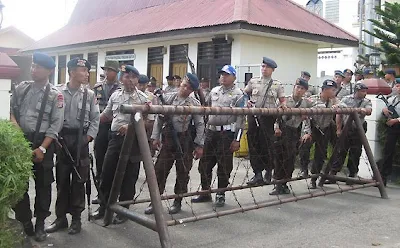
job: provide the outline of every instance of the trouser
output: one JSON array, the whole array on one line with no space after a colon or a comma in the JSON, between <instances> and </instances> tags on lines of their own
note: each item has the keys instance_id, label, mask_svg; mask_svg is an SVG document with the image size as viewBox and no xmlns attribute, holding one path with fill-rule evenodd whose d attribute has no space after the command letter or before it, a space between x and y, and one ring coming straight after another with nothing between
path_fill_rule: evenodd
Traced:
<instances>
[{"instance_id":1,"label":"trouser","mask_svg":"<svg viewBox=\"0 0 400 248\"><path fill-rule=\"evenodd\" d=\"M193 151L193 143L192 138L189 131L182 132L177 134L178 136L179 144L182 149L183 154L179 152L178 146L172 137L172 133L167 126L162 132L162 138L163 144L159 155L155 165L155 171L157 179L159 190L161 195L165 190L165 186L167 178L172 167L175 161L176 173L176 180L174 190L174 194L181 194L187 192L187 187L189 180L189 174L192 167L193 157L192 153Z\"/></svg>"},{"instance_id":2,"label":"trouser","mask_svg":"<svg viewBox=\"0 0 400 248\"><path fill-rule=\"evenodd\" d=\"M34 215L37 219L37 221L43 221L52 213L49 211L51 200L51 185L54 180L53 171L54 164L53 160L54 152L54 146L52 143L48 148L43 161L40 163L34 163L33 168L35 184L35 194ZM29 184L28 182L26 191L23 196L23 197L13 208L17 220L23 223L31 221L32 217L32 212L30 208L30 198L28 192ZM33 143L33 134L25 134L26 139L32 143ZM40 138L36 144L41 144L45 138L43 133Z\"/></svg>"},{"instance_id":3,"label":"trouser","mask_svg":"<svg viewBox=\"0 0 400 248\"><path fill-rule=\"evenodd\" d=\"M320 173L324 164L327 155L328 141L329 143L331 133L329 131L330 127L329 126L325 128L321 128L321 129L324 134L321 133L317 128L313 127L312 128L312 135L313 141L315 144L314 156L314 160L312 164L311 171L312 174L316 174Z\"/></svg>"},{"instance_id":4,"label":"trouser","mask_svg":"<svg viewBox=\"0 0 400 248\"><path fill-rule=\"evenodd\" d=\"M386 139L384 147L384 151L382 167L380 169L381 174L383 178L386 178L390 176L392 172L392 168L393 158L395 152L396 146L396 144L400 136L400 125L396 125L398 126L390 127L386 127Z\"/></svg>"},{"instance_id":5,"label":"trouser","mask_svg":"<svg viewBox=\"0 0 400 248\"><path fill-rule=\"evenodd\" d=\"M95 139L94 147L94 151L96 162L96 175L97 179L101 178L102 169L104 161L104 158L108 147L109 139L109 132L111 127L111 123L100 123L98 133Z\"/></svg>"},{"instance_id":6,"label":"trouser","mask_svg":"<svg viewBox=\"0 0 400 248\"><path fill-rule=\"evenodd\" d=\"M63 138L74 160L77 161L78 139L82 139L81 143L79 164L72 164L64 154L59 152L57 155L56 172L57 194L57 198L55 208L57 218L64 218L68 212L73 216L78 217L85 208L85 183L88 181L90 160L89 157L89 147L86 134L78 136L78 130L70 130L68 131L62 130L60 134ZM77 172L73 169L75 165ZM78 177L77 171L79 173Z\"/></svg>"},{"instance_id":7,"label":"trouser","mask_svg":"<svg viewBox=\"0 0 400 248\"><path fill-rule=\"evenodd\" d=\"M233 152L231 152L230 147L231 144L234 139L234 132L228 131L214 131L207 129L206 133L203 157L200 160L198 169L201 177L201 184L203 190L207 190L210 188L212 179L212 171L217 162L218 164L217 172L218 180L218 188L226 188L229 184L230 173L232 172L233 166Z\"/></svg>"},{"instance_id":8,"label":"trouser","mask_svg":"<svg viewBox=\"0 0 400 248\"><path fill-rule=\"evenodd\" d=\"M274 166L272 153L274 154L273 148L274 136L274 126L275 118L271 116L258 116L259 127L257 125L254 116L250 115L248 117L248 131L247 133L249 149L250 162L254 173L261 173L263 170L272 171Z\"/></svg>"},{"instance_id":9,"label":"trouser","mask_svg":"<svg viewBox=\"0 0 400 248\"><path fill-rule=\"evenodd\" d=\"M341 171L347 155L348 153L348 159L347 166L349 171L349 175L353 176L358 173L358 169L360 158L362 151L362 143L357 130L356 127L351 127L348 131L346 137L339 148L338 153L336 157L333 161L331 171L336 172ZM364 131L367 132L366 126L366 122L364 122Z\"/></svg>"},{"instance_id":10,"label":"trouser","mask_svg":"<svg viewBox=\"0 0 400 248\"><path fill-rule=\"evenodd\" d=\"M117 132L110 132L110 140L107 151L105 157L103 167L103 171L101 180L100 189L104 197L105 202L100 203L104 207L108 202L117 167L118 162L120 157L120 154L125 136L117 135ZM137 144L137 140L135 140L126 167L125 173L123 178L119 196L119 201L133 200L135 193L135 185L137 181L139 173L140 168L140 164L141 158L139 149Z\"/></svg>"},{"instance_id":11,"label":"trouser","mask_svg":"<svg viewBox=\"0 0 400 248\"><path fill-rule=\"evenodd\" d=\"M294 170L295 158L296 158L298 141L300 138L301 128L297 128L286 126L281 129L282 133L281 137L276 144L277 163L275 164L274 175L274 179L278 180L283 179L288 179L292 178L292 174Z\"/></svg>"}]
</instances>

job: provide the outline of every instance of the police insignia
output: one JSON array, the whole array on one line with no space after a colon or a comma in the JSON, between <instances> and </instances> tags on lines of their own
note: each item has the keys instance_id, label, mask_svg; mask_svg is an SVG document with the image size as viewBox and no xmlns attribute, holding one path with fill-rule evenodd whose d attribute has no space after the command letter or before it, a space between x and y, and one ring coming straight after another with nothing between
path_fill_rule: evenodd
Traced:
<instances>
[{"instance_id":1,"label":"police insignia","mask_svg":"<svg viewBox=\"0 0 400 248\"><path fill-rule=\"evenodd\" d=\"M124 72L126 72L126 66L124 65L121 66L121 71Z\"/></svg>"},{"instance_id":2,"label":"police insignia","mask_svg":"<svg viewBox=\"0 0 400 248\"><path fill-rule=\"evenodd\" d=\"M58 108L62 108L63 107L64 99L63 95L60 93L59 95L58 93L57 100L57 106Z\"/></svg>"},{"instance_id":3,"label":"police insignia","mask_svg":"<svg viewBox=\"0 0 400 248\"><path fill-rule=\"evenodd\" d=\"M258 89L253 89L252 92L252 94L257 94L258 93Z\"/></svg>"},{"instance_id":4,"label":"police insignia","mask_svg":"<svg viewBox=\"0 0 400 248\"><path fill-rule=\"evenodd\" d=\"M77 66L85 67L85 63L86 64L84 60L78 60L77 62Z\"/></svg>"}]
</instances>

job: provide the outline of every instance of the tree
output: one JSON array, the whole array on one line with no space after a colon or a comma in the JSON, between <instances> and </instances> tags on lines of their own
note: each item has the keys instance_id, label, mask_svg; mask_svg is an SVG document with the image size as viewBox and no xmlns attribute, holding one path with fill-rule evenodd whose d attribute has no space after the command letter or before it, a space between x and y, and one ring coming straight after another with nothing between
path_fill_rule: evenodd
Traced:
<instances>
[{"instance_id":1,"label":"tree","mask_svg":"<svg viewBox=\"0 0 400 248\"><path fill-rule=\"evenodd\" d=\"M372 23L374 27L372 32L366 30L362 30L365 32L376 38L380 39L380 46L377 47L373 46L369 46L364 43L362 44L365 46L378 51L385 54L386 59L383 63L390 65L400 65L400 3L392 3L386 2L384 5L384 10L377 6L375 9L376 13L381 16L381 20L369 19Z\"/></svg>"}]
</instances>

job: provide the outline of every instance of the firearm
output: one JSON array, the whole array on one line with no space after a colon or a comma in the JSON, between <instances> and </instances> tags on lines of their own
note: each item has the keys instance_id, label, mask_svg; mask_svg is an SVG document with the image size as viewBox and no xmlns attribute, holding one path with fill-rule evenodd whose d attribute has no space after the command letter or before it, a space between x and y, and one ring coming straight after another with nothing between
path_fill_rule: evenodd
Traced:
<instances>
[{"instance_id":1,"label":"firearm","mask_svg":"<svg viewBox=\"0 0 400 248\"><path fill-rule=\"evenodd\" d=\"M322 130L321 128L313 118L310 118L311 125L317 129L324 137L325 135L325 134Z\"/></svg>"},{"instance_id":2,"label":"firearm","mask_svg":"<svg viewBox=\"0 0 400 248\"><path fill-rule=\"evenodd\" d=\"M57 145L64 157L68 159L68 163L72 165L75 172L79 179L82 180L82 178L76 167L76 163L69 150L67 146L63 137L59 136L59 138L54 140L56 144Z\"/></svg>"},{"instance_id":3,"label":"firearm","mask_svg":"<svg viewBox=\"0 0 400 248\"><path fill-rule=\"evenodd\" d=\"M179 141L178 134L174 127L172 122L172 118L170 116L160 115L159 114L159 118L162 118L166 124L166 128L167 126L170 130L172 135L173 141L178 149L179 154L183 155L183 151ZM164 99L160 89L154 93L160 100L162 104L162 105L166 105L166 103L165 99Z\"/></svg>"},{"instance_id":4,"label":"firearm","mask_svg":"<svg viewBox=\"0 0 400 248\"><path fill-rule=\"evenodd\" d=\"M194 91L195 96L200 102L202 106L205 106L205 98L203 92L199 89ZM196 74L196 72L194 64L188 56L188 52L185 45L184 50L184 54L186 58L188 63L189 63L191 69L191 73L194 74Z\"/></svg>"},{"instance_id":5,"label":"firearm","mask_svg":"<svg viewBox=\"0 0 400 248\"><path fill-rule=\"evenodd\" d=\"M390 116L391 119L394 119L399 118L399 115L395 109L396 105L400 103L399 102L394 105L390 104L385 96L380 93L375 97L383 101L387 107L388 109L392 114Z\"/></svg>"}]
</instances>

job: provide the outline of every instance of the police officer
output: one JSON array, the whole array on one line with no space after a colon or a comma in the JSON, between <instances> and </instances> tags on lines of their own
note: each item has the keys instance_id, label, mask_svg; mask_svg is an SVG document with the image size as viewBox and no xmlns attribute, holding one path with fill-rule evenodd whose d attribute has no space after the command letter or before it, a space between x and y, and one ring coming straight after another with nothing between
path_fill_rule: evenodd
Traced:
<instances>
[{"instance_id":1,"label":"police officer","mask_svg":"<svg viewBox=\"0 0 400 248\"><path fill-rule=\"evenodd\" d=\"M105 66L101 67L104 71L105 75L105 80L97 83L93 88L99 105L100 113L106 108L108 102L110 97L116 90L120 88L120 83L117 76L119 71L119 65L118 61L109 61L111 60L105 62ZM96 162L96 176L98 180L101 178L102 168L103 163L105 154L107 149L109 140L108 133L110 129L111 125L111 121L107 122L100 123L99 127L99 131L97 136L95 140L94 149L95 156ZM98 204L99 202L98 198L96 198L91 202L94 204Z\"/></svg>"},{"instance_id":2,"label":"police officer","mask_svg":"<svg viewBox=\"0 0 400 248\"><path fill-rule=\"evenodd\" d=\"M247 183L250 185L254 185L263 183L262 171L266 170L264 177L266 183L271 183L273 164L272 150L274 134L274 128L275 118L272 116L258 116L248 115L248 137L250 161L255 176ZM244 90L251 97L249 102L253 107L262 108L275 108L279 105L284 107L285 105L284 89L280 81L272 79L272 74L277 67L276 61L264 56L261 67L262 77L255 77L250 80ZM277 99L279 100L277 106Z\"/></svg>"},{"instance_id":3,"label":"police officer","mask_svg":"<svg viewBox=\"0 0 400 248\"><path fill-rule=\"evenodd\" d=\"M294 168L295 160L297 152L297 146L299 142L303 143L311 141L311 130L309 121L306 116L290 116L282 116L281 118L277 118L274 128L275 132L275 136L279 137L276 150L277 158L277 163L275 164L274 175L274 180L291 179ZM308 89L308 84L306 80L302 78L297 78L294 90L292 95L286 97L286 101L287 107L294 108L307 108L311 106L310 101L303 98L304 95ZM286 183L279 183L269 195L289 194L290 191ZM302 125L304 121L304 136L300 138L303 125Z\"/></svg>"},{"instance_id":4,"label":"police officer","mask_svg":"<svg viewBox=\"0 0 400 248\"><path fill-rule=\"evenodd\" d=\"M211 90L210 89L210 80L207 78L201 78L200 83L200 89L202 92L204 96L205 102L207 103L211 100L209 99Z\"/></svg>"},{"instance_id":5,"label":"police officer","mask_svg":"<svg viewBox=\"0 0 400 248\"><path fill-rule=\"evenodd\" d=\"M85 59L74 58L67 63L68 73L70 77L70 81L66 84L58 87L64 96L65 101L64 124L59 136L63 138L67 147L76 164L71 164L70 158L62 153L57 153L56 174L57 191L56 212L57 219L45 230L49 233L55 232L61 229L68 227L68 222L66 217L67 213L72 214L72 221L68 233L71 234L78 234L81 230L81 213L85 208L85 184L88 180L90 159L89 161L89 144L96 136L98 131L100 115L96 97L93 91L83 87L84 80L89 74L91 67L90 63ZM81 119L82 111L84 111L84 115L83 122ZM81 124L83 127L83 133L80 133ZM77 156L78 149L80 149L79 159Z\"/></svg>"},{"instance_id":6,"label":"police officer","mask_svg":"<svg viewBox=\"0 0 400 248\"><path fill-rule=\"evenodd\" d=\"M308 85L308 86L308 90L306 92L304 96L307 97L311 97L309 96L314 95L318 93L318 91L317 87L310 85ZM301 76L299 76L307 82L307 84L308 84L310 79L311 79L311 74L309 72L305 71L301 71Z\"/></svg>"},{"instance_id":7,"label":"police officer","mask_svg":"<svg viewBox=\"0 0 400 248\"><path fill-rule=\"evenodd\" d=\"M196 160L203 156L204 134L204 121L202 115L180 115L164 116L158 115L156 119L151 137L154 148L159 148L161 144L161 135L163 143L157 160L155 164L155 170L159 189L161 194L164 193L166 181L169 173L175 161L176 173L175 194L187 193L187 185L189 181L189 174L192 167L193 155ZM195 74L187 73L178 92L165 95L165 104L176 106L201 106L199 101L190 94L199 88L199 80ZM176 198L172 206L169 210L170 215L181 211L181 204L182 198ZM188 128L192 118L196 128L196 135L194 143ZM153 209L151 205L145 210L145 214L153 214Z\"/></svg>"},{"instance_id":8,"label":"police officer","mask_svg":"<svg viewBox=\"0 0 400 248\"><path fill-rule=\"evenodd\" d=\"M157 81L155 77L150 77L150 81L147 86L147 89L145 89L149 92L154 93L156 88L157 88Z\"/></svg>"},{"instance_id":9,"label":"police officer","mask_svg":"<svg viewBox=\"0 0 400 248\"><path fill-rule=\"evenodd\" d=\"M217 175L218 177L218 188L226 188L229 184L230 174L233 168L233 152L239 150L240 146L240 140L244 127L244 116L232 115L210 115L207 124L206 135L204 149L204 155L200 160L198 169L201 176L201 184L203 190L209 190L212 182L212 171L216 163L218 163ZM220 71L220 80L221 85L213 88L210 94L210 106L215 107L243 107L243 93L234 83L236 79L236 71L232 65L225 65ZM220 207L224 206L225 202L225 195L223 191L216 194L215 206ZM193 203L211 201L211 195L200 195L191 199Z\"/></svg>"},{"instance_id":10,"label":"police officer","mask_svg":"<svg viewBox=\"0 0 400 248\"><path fill-rule=\"evenodd\" d=\"M180 85L181 85L182 79L179 75L174 75L173 80L173 84L176 89L179 89Z\"/></svg>"},{"instance_id":11,"label":"police officer","mask_svg":"<svg viewBox=\"0 0 400 248\"><path fill-rule=\"evenodd\" d=\"M388 84L391 88L395 88L394 87L396 83L396 71L393 69L389 69L385 70L385 79Z\"/></svg>"},{"instance_id":12,"label":"police officer","mask_svg":"<svg viewBox=\"0 0 400 248\"><path fill-rule=\"evenodd\" d=\"M301 152L301 162L303 169L309 162L310 149L314 142L315 146L314 160L312 164L311 173L314 174L318 174L322 169L324 162L326 158L327 149L331 134L330 130L332 121L334 115L316 115L312 116L311 123L312 141L305 144L309 149L303 149ZM309 99L311 102L311 108L334 108L339 106L339 102L335 96L337 85L335 81L327 79L323 83L322 88L322 92L318 95L311 96ZM316 188L316 178L311 179L311 188L314 189Z\"/></svg>"},{"instance_id":13,"label":"police officer","mask_svg":"<svg viewBox=\"0 0 400 248\"><path fill-rule=\"evenodd\" d=\"M166 77L167 81L167 86L164 90L164 94L165 93L177 92L179 88L179 86L177 87L175 87L174 82L174 77L169 75L169 76Z\"/></svg>"},{"instance_id":14,"label":"police officer","mask_svg":"<svg viewBox=\"0 0 400 248\"><path fill-rule=\"evenodd\" d=\"M363 75L364 79L370 79L374 77L374 73L373 69L367 68L365 68L363 72Z\"/></svg>"},{"instance_id":15,"label":"police officer","mask_svg":"<svg viewBox=\"0 0 400 248\"><path fill-rule=\"evenodd\" d=\"M359 83L359 81L364 79L363 75L363 71L359 69L357 69L354 74L356 84L357 83Z\"/></svg>"},{"instance_id":16,"label":"police officer","mask_svg":"<svg viewBox=\"0 0 400 248\"><path fill-rule=\"evenodd\" d=\"M348 153L348 160L347 165L349 172L349 177L356 177L358 172L358 167L360 158L362 151L362 145L361 140L358 134L356 125L355 126L354 120L346 134L345 142L340 146L336 158L333 162L332 167L330 174L333 175L340 171L345 161L347 155ZM357 83L354 87L355 93L351 95L345 96L341 101L340 105L345 107L370 109L372 112L372 107L371 100L366 98L368 88L365 84L361 83ZM338 136L342 135L342 129L346 122L348 118L348 116L337 115L337 128ZM365 133L367 130L367 124L364 118L365 118L366 113L359 114L359 116L363 125Z\"/></svg>"},{"instance_id":17,"label":"police officer","mask_svg":"<svg viewBox=\"0 0 400 248\"><path fill-rule=\"evenodd\" d=\"M396 118L392 117L393 112L391 112L386 106L382 111L383 115L388 118L386 124L386 139L384 147L384 151L382 167L380 169L384 184L386 187L387 179L391 175L392 171L393 156L395 152L397 140L399 139L400 135L400 118ZM396 81L394 89L394 94L387 98L390 105L395 106L395 111L400 115L400 81Z\"/></svg>"},{"instance_id":18,"label":"police officer","mask_svg":"<svg viewBox=\"0 0 400 248\"><path fill-rule=\"evenodd\" d=\"M139 75L139 71L131 65L126 65L121 68L121 79L124 89L119 89L112 94L106 108L102 113L100 117L100 122L107 122L112 120L110 135L111 138L109 142L107 151L104 160L100 189L104 198L100 204L100 208L91 216L95 219L99 219L104 217L106 205L108 201L121 150L123 143L131 118L131 114L124 114L120 113L120 106L123 104L145 104L149 102L147 95L135 87L138 83ZM135 194L135 186L139 173L141 157L137 143L136 141L130 154L120 191L119 201L123 201L132 200ZM117 215L112 222L119 225L127 220L125 216Z\"/></svg>"},{"instance_id":19,"label":"police officer","mask_svg":"<svg viewBox=\"0 0 400 248\"><path fill-rule=\"evenodd\" d=\"M338 84L339 88L337 91L336 95L339 101L340 100L345 96L354 94L354 87L352 83L351 82L353 74L353 72L349 69L345 69L343 73L344 77L344 78L341 84Z\"/></svg>"},{"instance_id":20,"label":"police officer","mask_svg":"<svg viewBox=\"0 0 400 248\"><path fill-rule=\"evenodd\" d=\"M335 84L339 86L338 87L340 86L343 81L345 77L345 76L342 71L339 70L335 70L334 74L334 78L333 80L337 83Z\"/></svg>"},{"instance_id":21,"label":"police officer","mask_svg":"<svg viewBox=\"0 0 400 248\"><path fill-rule=\"evenodd\" d=\"M49 83L49 76L52 74L55 67L55 63L52 58L45 54L41 53L34 53L31 69L31 74L33 81L26 81L19 84L15 89L11 99L11 121L22 130L27 140L31 142L33 158L33 166L36 194L34 212L36 219L35 230L33 229L32 218L32 213L30 207L30 201L27 189L21 201L18 202L14 208L16 219L22 223L24 227L25 233L29 236L35 235L35 240L40 242L46 240L46 234L44 228L44 220L51 214L49 210L51 199L51 185L54 180L53 173L53 168L54 164L53 160L54 150L53 139L57 138L58 133L61 129L64 118L64 101L63 96L54 86Z\"/></svg>"}]
</instances>

